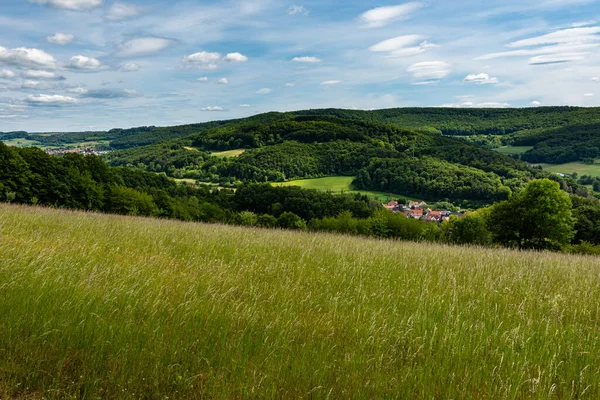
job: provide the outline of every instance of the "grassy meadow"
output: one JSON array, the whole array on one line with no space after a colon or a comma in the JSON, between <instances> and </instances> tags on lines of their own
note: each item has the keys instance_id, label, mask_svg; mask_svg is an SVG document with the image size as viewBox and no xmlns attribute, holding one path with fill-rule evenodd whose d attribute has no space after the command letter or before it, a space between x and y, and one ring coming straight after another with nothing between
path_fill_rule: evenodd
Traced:
<instances>
[{"instance_id":1,"label":"grassy meadow","mask_svg":"<svg viewBox=\"0 0 600 400\"><path fill-rule=\"evenodd\" d=\"M511 155L522 154L533 148L533 146L501 146L503 147L495 148L494 150L502 154L507 155Z\"/></svg>"},{"instance_id":2,"label":"grassy meadow","mask_svg":"<svg viewBox=\"0 0 600 400\"><path fill-rule=\"evenodd\" d=\"M587 164L580 162L570 162L572 163L558 164L538 164L545 170L555 173L559 173L563 174L570 175L576 172L579 176L586 175L590 175L596 177L600 177L600 164Z\"/></svg>"},{"instance_id":3,"label":"grassy meadow","mask_svg":"<svg viewBox=\"0 0 600 400\"><path fill-rule=\"evenodd\" d=\"M397 242L331 235L198 224L5 205L0 205L0 398L384 398L600 398L600 264L597 258Z\"/></svg>"},{"instance_id":4,"label":"grassy meadow","mask_svg":"<svg viewBox=\"0 0 600 400\"><path fill-rule=\"evenodd\" d=\"M334 193L359 193L364 194L382 201L387 201L391 199L406 198L412 201L416 201L416 199L398 194L380 192L376 191L372 191L354 190L351 185L355 177L347 176L334 176L328 177L310 179L296 180L289 181L275 184L281 186L298 186L307 189L314 189L324 191L330 191Z\"/></svg>"},{"instance_id":5,"label":"grassy meadow","mask_svg":"<svg viewBox=\"0 0 600 400\"><path fill-rule=\"evenodd\" d=\"M233 149L235 150L230 150L218 152L212 152L211 154L216 157L224 158L231 157L236 157L242 155L245 151L245 149Z\"/></svg>"}]
</instances>

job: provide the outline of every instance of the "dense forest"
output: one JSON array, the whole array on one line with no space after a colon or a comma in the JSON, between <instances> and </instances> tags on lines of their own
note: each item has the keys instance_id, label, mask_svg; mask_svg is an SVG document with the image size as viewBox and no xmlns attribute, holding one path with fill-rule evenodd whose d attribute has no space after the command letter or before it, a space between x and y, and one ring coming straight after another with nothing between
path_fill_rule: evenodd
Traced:
<instances>
[{"instance_id":1,"label":"dense forest","mask_svg":"<svg viewBox=\"0 0 600 400\"><path fill-rule=\"evenodd\" d=\"M533 146L533 149L527 151L520 157L525 161L533 163L545 163L558 164L576 161L581 161L593 163L595 159L600 158L600 124L590 124L588 125L577 125L551 129L542 130L532 134L515 140L515 145Z\"/></svg>"},{"instance_id":2,"label":"dense forest","mask_svg":"<svg viewBox=\"0 0 600 400\"><path fill-rule=\"evenodd\" d=\"M174 178L188 178L225 185L237 185L243 182L274 182L336 175L355 176L354 188L388 192L432 200L469 201L491 202L507 198L511 192L522 188L531 179L550 175L504 155L433 132L409 130L385 123L356 120L347 120L334 116L313 116L305 115L267 123L245 122L210 128L202 132L165 142L113 152L106 157L111 165L137 168L154 172L162 172ZM212 152L244 148L244 153L236 157L213 157Z\"/></svg>"}]
</instances>

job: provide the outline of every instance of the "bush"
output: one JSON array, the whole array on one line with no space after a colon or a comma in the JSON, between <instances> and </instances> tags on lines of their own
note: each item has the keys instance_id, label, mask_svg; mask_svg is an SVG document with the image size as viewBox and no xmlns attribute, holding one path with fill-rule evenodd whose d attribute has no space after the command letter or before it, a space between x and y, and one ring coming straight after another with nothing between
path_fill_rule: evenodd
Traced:
<instances>
[{"instance_id":1,"label":"bush","mask_svg":"<svg viewBox=\"0 0 600 400\"><path fill-rule=\"evenodd\" d=\"M256 225L261 227L268 228L272 228L277 226L277 218L269 214L263 214L263 215L258 216Z\"/></svg>"},{"instance_id":2,"label":"bush","mask_svg":"<svg viewBox=\"0 0 600 400\"><path fill-rule=\"evenodd\" d=\"M258 223L258 218L256 214L252 212L248 211L243 211L238 214L237 222L241 225L246 226L254 226Z\"/></svg>"},{"instance_id":3,"label":"bush","mask_svg":"<svg viewBox=\"0 0 600 400\"><path fill-rule=\"evenodd\" d=\"M451 217L450 220L443 223L442 228L444 240L449 243L460 244L466 244L489 245L491 242L491 234L487 228L485 219L479 215L475 214L476 215L468 215L461 218L455 217Z\"/></svg>"},{"instance_id":4,"label":"bush","mask_svg":"<svg viewBox=\"0 0 600 400\"><path fill-rule=\"evenodd\" d=\"M589 255L600 255L600 245L594 245L588 242L582 242L582 243L574 245L569 246L568 252L572 254Z\"/></svg>"},{"instance_id":5,"label":"bush","mask_svg":"<svg viewBox=\"0 0 600 400\"><path fill-rule=\"evenodd\" d=\"M278 217L277 222L278 226L285 229L306 229L306 222L294 213L290 212L284 212Z\"/></svg>"}]
</instances>

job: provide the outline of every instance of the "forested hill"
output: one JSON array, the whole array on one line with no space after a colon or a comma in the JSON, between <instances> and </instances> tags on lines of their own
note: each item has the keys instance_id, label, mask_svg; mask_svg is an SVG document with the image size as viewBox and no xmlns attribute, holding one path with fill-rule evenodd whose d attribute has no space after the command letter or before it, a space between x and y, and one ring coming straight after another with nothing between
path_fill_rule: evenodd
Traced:
<instances>
[{"instance_id":1,"label":"forested hill","mask_svg":"<svg viewBox=\"0 0 600 400\"><path fill-rule=\"evenodd\" d=\"M150 127L150 129L137 128L119 131L119 137L111 142L112 147L120 149L161 142L170 139L183 137L219 126L231 126L248 123L271 123L279 121L292 120L297 117L308 116L326 116L337 117L345 120L377 122L391 124L399 127L440 133L444 135L460 136L483 135L503 135L535 129L587 124L600 121L600 108L556 107L540 107L536 108L512 109L465 109L443 108L399 108L369 111L336 109L326 109L308 110L283 113L272 112L241 119L226 121L220 121L172 127Z\"/></svg>"},{"instance_id":2,"label":"forested hill","mask_svg":"<svg viewBox=\"0 0 600 400\"><path fill-rule=\"evenodd\" d=\"M111 165L130 167L152 172L163 173L171 177L194 179L221 185L236 186L246 182L277 182L337 175L354 177L353 189L384 192L432 200L468 201L489 203L505 199L513 192L518 191L529 181L538 177L559 178L489 149L502 144L525 144L535 147L523 155L523 159L532 162L565 161L594 158L600 156L600 140L597 128L600 124L600 108L553 107L520 109L403 108L369 111L333 109L308 110L282 113L272 112L241 119L168 127L143 127L102 132L39 135L34 139L43 145L102 140L112 152L106 156ZM0 135L0 140L11 138L33 139L24 131ZM233 151L237 157L219 157L219 151Z\"/></svg>"},{"instance_id":3,"label":"forested hill","mask_svg":"<svg viewBox=\"0 0 600 400\"><path fill-rule=\"evenodd\" d=\"M511 192L518 191L532 178L549 175L508 157L435 132L403 129L391 124L323 115L301 115L285 114L285 118L276 118L277 114L270 114L271 123L262 123L257 121L226 124L178 139L111 153L108 158L112 165L134 167L181 178L191 178L213 183L236 185L243 182L279 182L287 180L337 175L354 176L353 187L357 189L395 193L432 200L471 201L490 203L508 198ZM241 149L237 157L215 157L214 152Z\"/></svg>"}]
</instances>

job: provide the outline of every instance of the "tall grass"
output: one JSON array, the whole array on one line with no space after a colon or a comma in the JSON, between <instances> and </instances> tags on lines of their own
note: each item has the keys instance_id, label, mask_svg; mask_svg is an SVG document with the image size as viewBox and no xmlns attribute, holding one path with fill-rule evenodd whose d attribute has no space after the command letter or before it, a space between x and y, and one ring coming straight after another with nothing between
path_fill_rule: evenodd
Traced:
<instances>
[{"instance_id":1,"label":"tall grass","mask_svg":"<svg viewBox=\"0 0 600 400\"><path fill-rule=\"evenodd\" d=\"M598 258L372 240L363 238L242 228L0 205L0 397L61 398L584 398L600 398L600 264Z\"/></svg>"}]
</instances>

